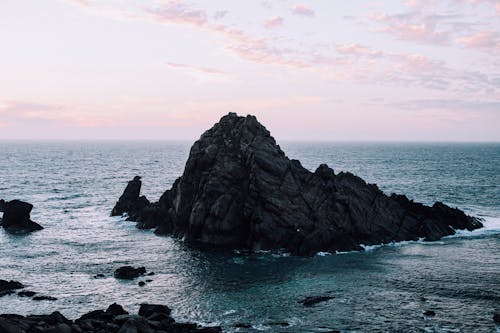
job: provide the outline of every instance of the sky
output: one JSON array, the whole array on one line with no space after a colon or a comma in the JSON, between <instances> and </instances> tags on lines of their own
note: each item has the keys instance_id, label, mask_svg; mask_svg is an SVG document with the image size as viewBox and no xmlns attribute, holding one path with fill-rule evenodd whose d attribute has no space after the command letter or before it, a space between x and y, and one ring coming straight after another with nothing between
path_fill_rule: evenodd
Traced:
<instances>
[{"instance_id":1,"label":"sky","mask_svg":"<svg viewBox=\"0 0 500 333\"><path fill-rule=\"evenodd\" d=\"M163 0L0 0L0 139L117 139L140 140L193 140L229 112L256 115L278 140L367 141L500 141L500 0L405 0L401 1L339 0L245 0Z\"/></svg>"}]
</instances>

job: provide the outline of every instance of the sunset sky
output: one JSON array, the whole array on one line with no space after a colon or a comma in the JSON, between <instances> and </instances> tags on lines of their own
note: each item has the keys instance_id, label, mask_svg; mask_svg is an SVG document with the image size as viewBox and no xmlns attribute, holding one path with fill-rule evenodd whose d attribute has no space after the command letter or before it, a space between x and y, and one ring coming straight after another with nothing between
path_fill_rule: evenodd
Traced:
<instances>
[{"instance_id":1,"label":"sunset sky","mask_svg":"<svg viewBox=\"0 0 500 333\"><path fill-rule=\"evenodd\" d=\"M442 0L374 1L352 0L256 1L214 0L206 1L86 0L0 0L0 139L195 139L226 113L253 114L280 140L496 141L500 141L500 0Z\"/></svg>"}]
</instances>

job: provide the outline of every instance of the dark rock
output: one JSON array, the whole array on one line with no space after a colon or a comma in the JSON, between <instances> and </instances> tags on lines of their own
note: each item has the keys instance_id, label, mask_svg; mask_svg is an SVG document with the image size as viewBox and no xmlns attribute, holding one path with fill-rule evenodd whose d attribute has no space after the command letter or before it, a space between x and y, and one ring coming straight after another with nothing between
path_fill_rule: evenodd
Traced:
<instances>
[{"instance_id":1,"label":"dark rock","mask_svg":"<svg viewBox=\"0 0 500 333\"><path fill-rule=\"evenodd\" d=\"M120 216L125 213L128 213L130 216L134 214L135 211L138 211L150 205L149 202L145 196L140 196L140 191L142 183L141 181L141 177L135 176L133 180L129 181L122 195L119 199L112 211L111 216Z\"/></svg>"},{"instance_id":2,"label":"dark rock","mask_svg":"<svg viewBox=\"0 0 500 333\"><path fill-rule=\"evenodd\" d=\"M307 307L309 307L319 303L327 301L334 298L335 297L329 296L310 296L300 301L297 302L300 303Z\"/></svg>"},{"instance_id":3,"label":"dark rock","mask_svg":"<svg viewBox=\"0 0 500 333\"><path fill-rule=\"evenodd\" d=\"M222 327L218 326L212 326L210 327L199 327L194 330L194 332L199 333L217 333L222 332Z\"/></svg>"},{"instance_id":4,"label":"dark rock","mask_svg":"<svg viewBox=\"0 0 500 333\"><path fill-rule=\"evenodd\" d=\"M33 297L36 293L37 292L29 291L21 291L17 293L18 296L23 297Z\"/></svg>"},{"instance_id":5,"label":"dark rock","mask_svg":"<svg viewBox=\"0 0 500 333\"><path fill-rule=\"evenodd\" d=\"M138 333L138 330L134 322L130 320L124 323L119 330L118 333Z\"/></svg>"},{"instance_id":6,"label":"dark rock","mask_svg":"<svg viewBox=\"0 0 500 333\"><path fill-rule=\"evenodd\" d=\"M500 312L495 312L493 316L493 319L495 323L500 325Z\"/></svg>"},{"instance_id":7,"label":"dark rock","mask_svg":"<svg viewBox=\"0 0 500 333\"><path fill-rule=\"evenodd\" d=\"M23 333L23 330L15 323L7 319L1 318L0 319L0 332L5 333Z\"/></svg>"},{"instance_id":8,"label":"dark rock","mask_svg":"<svg viewBox=\"0 0 500 333\"><path fill-rule=\"evenodd\" d=\"M436 315L435 311L431 310L426 310L423 314L424 316L428 316L431 317Z\"/></svg>"},{"instance_id":9,"label":"dark rock","mask_svg":"<svg viewBox=\"0 0 500 333\"><path fill-rule=\"evenodd\" d=\"M26 332L47 333L117 332L128 333L132 332L143 333L167 332L178 333L217 333L222 332L221 327L201 327L194 323L177 323L170 315L171 310L167 306L151 304L142 304L140 310L141 315L129 315L120 305L113 303L108 307L106 311L100 310L92 311L82 316L74 322L65 318L62 314L56 311L49 315L33 315L25 317L20 315L10 314L0 314L0 333L21 333Z\"/></svg>"},{"instance_id":10,"label":"dark rock","mask_svg":"<svg viewBox=\"0 0 500 333\"><path fill-rule=\"evenodd\" d=\"M148 276L152 276L155 275L155 272L150 272L146 275Z\"/></svg>"},{"instance_id":11,"label":"dark rock","mask_svg":"<svg viewBox=\"0 0 500 333\"><path fill-rule=\"evenodd\" d=\"M423 238L433 240L455 233L454 229L465 229L472 230L483 226L478 219L466 215L461 211L438 202L431 207L416 203L401 195L387 196L377 187L348 172L336 174L331 168L323 164L314 172L307 171L297 160L288 159L268 131L254 116L240 117L231 112L202 135L193 145L182 176L161 197L159 201L141 209L128 210L134 220L149 227L156 226L156 234L170 234L184 238L187 242L209 246L255 250L276 249L286 249L297 255L311 255L320 251L339 251L362 250L361 244L370 245ZM136 184L133 198L138 197Z\"/></svg>"},{"instance_id":12,"label":"dark rock","mask_svg":"<svg viewBox=\"0 0 500 333\"><path fill-rule=\"evenodd\" d=\"M37 296L33 297L33 300L38 301L48 300L49 301L53 301L57 300L57 298L50 296L45 296L41 295L43 296Z\"/></svg>"},{"instance_id":13,"label":"dark rock","mask_svg":"<svg viewBox=\"0 0 500 333\"><path fill-rule=\"evenodd\" d=\"M251 324L243 323L238 323L233 326L236 328L252 328L252 325Z\"/></svg>"},{"instance_id":14,"label":"dark rock","mask_svg":"<svg viewBox=\"0 0 500 333\"><path fill-rule=\"evenodd\" d=\"M131 266L124 266L115 270L114 275L115 278L120 279L127 279L129 280L134 279L145 274L147 272L146 271L145 267L141 267L135 268Z\"/></svg>"},{"instance_id":15,"label":"dark rock","mask_svg":"<svg viewBox=\"0 0 500 333\"><path fill-rule=\"evenodd\" d=\"M95 279L104 278L105 276L106 275L100 273L95 275L94 276Z\"/></svg>"},{"instance_id":16,"label":"dark rock","mask_svg":"<svg viewBox=\"0 0 500 333\"><path fill-rule=\"evenodd\" d=\"M77 318L76 322L80 322L85 321L90 319L95 320L106 320L114 316L116 316L111 313L107 313L106 311L102 310L95 310L87 313L83 315L78 319Z\"/></svg>"},{"instance_id":17,"label":"dark rock","mask_svg":"<svg viewBox=\"0 0 500 333\"><path fill-rule=\"evenodd\" d=\"M140 285L141 287L146 285L147 284L143 281L139 281L138 283L139 287Z\"/></svg>"},{"instance_id":18,"label":"dark rock","mask_svg":"<svg viewBox=\"0 0 500 333\"><path fill-rule=\"evenodd\" d=\"M45 333L72 333L72 328L70 325L63 323L56 325L56 326L45 329L41 332Z\"/></svg>"},{"instance_id":19,"label":"dark rock","mask_svg":"<svg viewBox=\"0 0 500 333\"><path fill-rule=\"evenodd\" d=\"M15 290L24 288L23 284L19 282L11 280L9 281L0 279L0 297L8 295L15 293Z\"/></svg>"},{"instance_id":20,"label":"dark rock","mask_svg":"<svg viewBox=\"0 0 500 333\"><path fill-rule=\"evenodd\" d=\"M171 312L170 308L164 305L154 304L148 304L144 303L140 305L140 307L138 313L140 316L148 318L149 317L154 314L164 314L168 316L170 316Z\"/></svg>"},{"instance_id":21,"label":"dark rock","mask_svg":"<svg viewBox=\"0 0 500 333\"><path fill-rule=\"evenodd\" d=\"M3 211L2 226L6 231L14 233L24 233L31 232L44 229L43 227L30 219L30 213L33 208L33 205L19 200L14 200L7 202L3 201L0 205L1 207L0 211Z\"/></svg>"},{"instance_id":22,"label":"dark rock","mask_svg":"<svg viewBox=\"0 0 500 333\"><path fill-rule=\"evenodd\" d=\"M288 322L269 322L271 323L267 323L267 325L278 326L286 327L290 325Z\"/></svg>"},{"instance_id":23,"label":"dark rock","mask_svg":"<svg viewBox=\"0 0 500 333\"><path fill-rule=\"evenodd\" d=\"M123 315L127 315L128 313L128 312L124 310L122 306L116 303L114 303L110 305L105 312L105 313L109 314L113 316Z\"/></svg>"}]
</instances>

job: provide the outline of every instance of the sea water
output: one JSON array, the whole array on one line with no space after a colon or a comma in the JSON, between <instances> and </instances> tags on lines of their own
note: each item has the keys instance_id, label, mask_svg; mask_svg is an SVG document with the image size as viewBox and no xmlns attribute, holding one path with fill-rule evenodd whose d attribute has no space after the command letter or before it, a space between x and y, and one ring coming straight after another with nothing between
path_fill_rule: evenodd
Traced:
<instances>
[{"instance_id":1,"label":"sea water","mask_svg":"<svg viewBox=\"0 0 500 333\"><path fill-rule=\"evenodd\" d=\"M190 248L177 239L155 236L152 231L138 230L133 223L108 215L129 180L138 175L143 176L143 193L154 202L182 173L189 152L190 142L4 142L0 144L0 199L21 199L34 204L32 219L43 225L46 229L27 235L11 235L0 230L0 279L17 280L39 294L56 297L57 301L37 301L12 295L0 297L0 313L39 314L58 310L73 319L91 310L102 309L115 301L133 313L142 302L162 303L171 306L176 319L223 326L227 332L325 332L335 329L346 332L499 332L492 319L493 312L500 309L500 144L418 143L282 143L281 147L289 157L300 160L305 167L313 171L320 163L326 163L337 172L349 171L380 187L386 193L401 193L428 205L438 200L484 219L485 228L472 232L463 232L436 242L409 242L367 247L365 251L340 254L321 253L312 257L295 257L278 251L251 254L234 251L206 251ZM121 281L113 278L113 271L121 265L143 266L156 273L144 287L138 286L137 281ZM303 297L329 294L333 299L309 308L298 303ZM234 328L237 323L251 324L253 328ZM425 310L435 310L435 317L424 317Z\"/></svg>"}]
</instances>

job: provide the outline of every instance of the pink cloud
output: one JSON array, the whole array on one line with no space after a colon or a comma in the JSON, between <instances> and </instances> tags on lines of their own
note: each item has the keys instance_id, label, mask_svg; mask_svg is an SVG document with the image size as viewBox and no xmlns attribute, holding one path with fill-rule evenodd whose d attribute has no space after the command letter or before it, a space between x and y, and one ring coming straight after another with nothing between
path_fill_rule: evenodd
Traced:
<instances>
[{"instance_id":1,"label":"pink cloud","mask_svg":"<svg viewBox=\"0 0 500 333\"><path fill-rule=\"evenodd\" d=\"M95 112L89 113L83 112L77 107L70 107L63 105L57 104L35 103L37 102L14 100L8 100L4 101L0 101L0 114L9 125L14 124L18 124L23 122L42 123L51 123L59 125L81 127L89 127L100 126L117 122L111 117L104 117L101 112L97 117Z\"/></svg>"},{"instance_id":2,"label":"pink cloud","mask_svg":"<svg viewBox=\"0 0 500 333\"><path fill-rule=\"evenodd\" d=\"M352 43L350 44L345 44L337 45L336 50L337 48L337 52L343 55L359 57L361 56L368 57L377 57L382 55L382 52L378 50L373 50L367 47L358 44Z\"/></svg>"},{"instance_id":3,"label":"pink cloud","mask_svg":"<svg viewBox=\"0 0 500 333\"><path fill-rule=\"evenodd\" d=\"M265 21L264 26L267 29L273 29L278 28L283 26L283 23L284 19L282 17L276 16Z\"/></svg>"},{"instance_id":4,"label":"pink cloud","mask_svg":"<svg viewBox=\"0 0 500 333\"><path fill-rule=\"evenodd\" d=\"M291 9L291 12L296 15L306 16L311 17L315 15L315 12L308 6L304 4L296 4L298 5L294 5Z\"/></svg>"},{"instance_id":5,"label":"pink cloud","mask_svg":"<svg viewBox=\"0 0 500 333\"><path fill-rule=\"evenodd\" d=\"M456 40L465 47L473 49L483 50L489 52L496 52L496 54L500 54L500 33L492 31L481 31L474 34L467 36L461 37Z\"/></svg>"},{"instance_id":6,"label":"pink cloud","mask_svg":"<svg viewBox=\"0 0 500 333\"><path fill-rule=\"evenodd\" d=\"M181 1L179 0L172 0L167 2L156 8L148 10L155 20L164 23L186 24L190 24L196 26L203 26L208 22L206 13L204 11L191 8Z\"/></svg>"},{"instance_id":7,"label":"pink cloud","mask_svg":"<svg viewBox=\"0 0 500 333\"><path fill-rule=\"evenodd\" d=\"M167 61L166 65L171 68L178 69L186 69L186 70L198 72L208 74L214 74L218 75L225 74L227 73L223 71L218 69L207 67L194 66L192 65L178 63L168 62Z\"/></svg>"},{"instance_id":8,"label":"pink cloud","mask_svg":"<svg viewBox=\"0 0 500 333\"><path fill-rule=\"evenodd\" d=\"M417 41L444 44L449 41L451 32L448 30L438 30L438 22L441 22L447 19L447 15L429 15L418 12L390 15L383 13L373 13L368 16L370 19L382 25L382 27L369 29L372 31L377 32L388 33L397 36L400 40Z\"/></svg>"}]
</instances>

